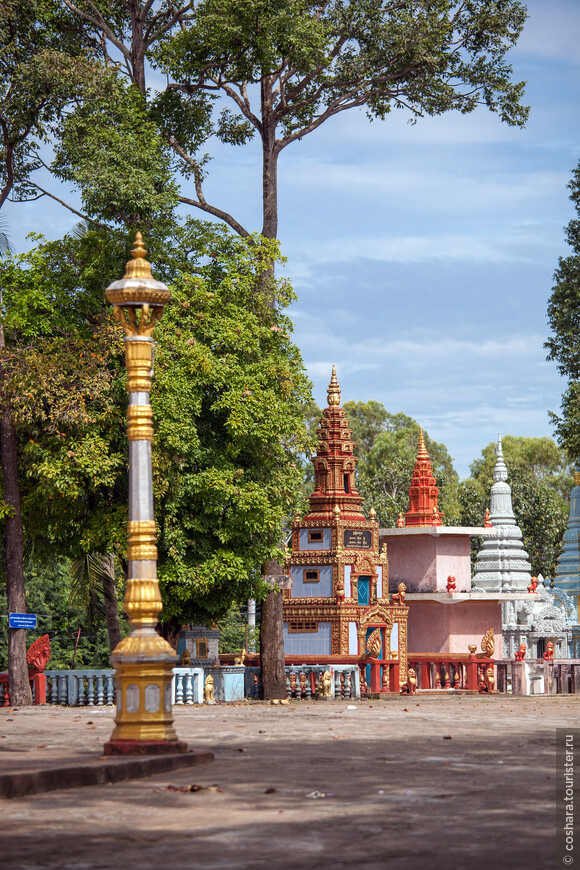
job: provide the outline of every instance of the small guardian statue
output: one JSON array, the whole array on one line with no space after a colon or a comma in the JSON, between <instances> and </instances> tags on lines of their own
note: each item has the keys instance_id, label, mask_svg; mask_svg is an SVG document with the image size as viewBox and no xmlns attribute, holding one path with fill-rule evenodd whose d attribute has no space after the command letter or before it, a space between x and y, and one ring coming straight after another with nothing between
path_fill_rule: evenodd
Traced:
<instances>
[{"instance_id":1,"label":"small guardian statue","mask_svg":"<svg viewBox=\"0 0 580 870\"><path fill-rule=\"evenodd\" d=\"M393 602L403 605L405 604L405 600L406 592L407 588L405 583L401 582L398 586L398 591L392 595Z\"/></svg>"},{"instance_id":2,"label":"small guardian statue","mask_svg":"<svg viewBox=\"0 0 580 870\"><path fill-rule=\"evenodd\" d=\"M204 703L210 705L215 705L216 703L213 695L214 689L214 678L209 674L206 678L204 688Z\"/></svg>"},{"instance_id":3,"label":"small guardian statue","mask_svg":"<svg viewBox=\"0 0 580 870\"><path fill-rule=\"evenodd\" d=\"M412 695L417 693L417 680L416 673L414 668L409 668L407 674L407 681L400 686L400 694L407 694Z\"/></svg>"}]
</instances>

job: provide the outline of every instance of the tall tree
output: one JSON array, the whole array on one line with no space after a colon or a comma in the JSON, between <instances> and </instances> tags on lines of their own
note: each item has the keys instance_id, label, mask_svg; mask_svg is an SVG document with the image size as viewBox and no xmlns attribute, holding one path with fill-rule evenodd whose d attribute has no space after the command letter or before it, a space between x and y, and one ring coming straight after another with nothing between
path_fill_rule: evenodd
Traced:
<instances>
[{"instance_id":1,"label":"tall tree","mask_svg":"<svg viewBox=\"0 0 580 870\"><path fill-rule=\"evenodd\" d=\"M134 3L61 0L67 11L85 26L88 40L99 44L102 64L113 67L112 57L121 56L124 73L141 96L147 116L155 124L183 182L180 202L224 221L243 237L251 233L227 206L208 202L203 185L208 163L207 142L213 137L232 145L244 145L257 135L262 151L262 234L270 239L278 236L277 162L283 150L345 110L363 108L370 118L384 119L394 108L408 112L413 120L454 110L467 113L484 104L509 125L524 125L528 109L521 104L524 83L513 83L506 55L520 35L526 16L525 6L517 0L500 2L449 0L392 2L385 0L333 0L320 3L307 0L244 0L206 0L177 4L167 1ZM54 169L83 188L99 147L90 140L98 125L88 122L92 103L79 108L85 148L78 148L78 120L72 112L63 128L64 135ZM123 173L123 166L113 151L100 150L99 159ZM159 71L166 77L166 85L159 88ZM128 161L127 178L134 159Z\"/></svg>"},{"instance_id":2,"label":"tall tree","mask_svg":"<svg viewBox=\"0 0 580 870\"><path fill-rule=\"evenodd\" d=\"M572 457L580 458L580 190L580 162L573 172L568 188L578 216L570 221L566 230L566 240L573 252L566 257L561 257L554 275L555 282L548 305L548 317L552 333L545 345L549 352L548 359L556 361L561 374L568 379L568 385L563 395L560 415L550 414L559 443Z\"/></svg>"}]
</instances>

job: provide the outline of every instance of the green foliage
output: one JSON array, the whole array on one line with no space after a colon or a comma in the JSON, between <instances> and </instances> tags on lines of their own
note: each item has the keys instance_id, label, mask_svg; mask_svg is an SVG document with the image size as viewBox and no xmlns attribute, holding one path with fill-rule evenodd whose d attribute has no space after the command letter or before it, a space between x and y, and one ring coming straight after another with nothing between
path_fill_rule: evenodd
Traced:
<instances>
[{"instance_id":1,"label":"green foliage","mask_svg":"<svg viewBox=\"0 0 580 870\"><path fill-rule=\"evenodd\" d=\"M18 199L37 198L38 191L30 179L30 173L41 166L37 150L39 143L47 141L56 130L67 107L78 100L93 99L98 91L102 70L95 58L95 42L84 30L83 23L57 0L4 0L0 6L0 207L11 193Z\"/></svg>"},{"instance_id":2,"label":"green foliage","mask_svg":"<svg viewBox=\"0 0 580 870\"><path fill-rule=\"evenodd\" d=\"M572 468L565 454L550 437L539 438L505 435L502 439L502 451L508 470L510 481L529 479L539 483L543 482L563 498L567 498L573 482ZM482 456L474 461L470 467L472 477L488 492L493 482L493 470L497 461L496 442L490 442L482 451Z\"/></svg>"},{"instance_id":3,"label":"green foliage","mask_svg":"<svg viewBox=\"0 0 580 870\"><path fill-rule=\"evenodd\" d=\"M274 292L276 307L272 308L272 287L263 288L261 279L275 253L275 247L256 238L249 245L240 240L230 249L231 238L216 230L213 243L218 249L223 236L228 246L218 258L222 274L210 263L206 276L185 276L173 285L174 296L158 328L155 384L151 396L156 431L154 445L156 501L161 523L159 576L165 600L164 618L179 614L184 621L207 622L219 617L234 599L240 601L255 594L254 568L278 554L282 523L295 508L295 494L300 482L299 454L305 449L307 437L299 409L310 393L298 351L290 341L291 321L280 312L293 298L290 286L280 282Z\"/></svg>"},{"instance_id":4,"label":"green foliage","mask_svg":"<svg viewBox=\"0 0 580 870\"><path fill-rule=\"evenodd\" d=\"M333 115L352 108L364 108L370 118L384 118L395 108L409 112L412 119L454 110L467 113L484 104L509 125L524 125L529 110L521 104L524 83L513 83L506 55L520 35L527 14L524 5L516 0L490 3L486 0L414 0L396 4L364 0L332 0L322 4L308 0L244 0L205 0L179 8L166 0L151 5L112 3L61 8L64 24L70 19L82 34L87 53L100 61L93 89L69 108L58 133L61 138L53 171L78 186L89 215L114 221L165 219L175 204L177 190L170 178L169 153L182 177L194 183L178 195L181 202L220 218L245 237L248 231L225 210L207 202L202 189L209 156L205 149L212 138L231 145L245 145L257 134L261 140L264 161L263 184L264 224L261 232L269 238L277 236L276 162L282 149L318 128ZM24 177L34 169L33 163L20 173Z\"/></svg>"},{"instance_id":5,"label":"green foliage","mask_svg":"<svg viewBox=\"0 0 580 870\"><path fill-rule=\"evenodd\" d=\"M335 112L354 106L366 106L369 115L382 118L394 107L408 107L415 115L438 114L453 109L470 113L481 101L510 124L523 124L528 111L520 105L523 85L510 83L511 68L504 62L506 52L517 40L527 15L522 3L455 2L388 4L359 0L336 0L322 5L304 0L280 0L275 4L261 0L247 0L242 6L234 0L206 0L200 3L186 25L154 49L155 62L193 99L219 86L264 83L272 85L273 111L286 136L297 138Z\"/></svg>"},{"instance_id":6,"label":"green foliage","mask_svg":"<svg viewBox=\"0 0 580 870\"><path fill-rule=\"evenodd\" d=\"M390 414L381 403L372 400L368 402L347 401L343 405L353 430L353 439L357 442L355 453L359 458L357 484L359 492L365 497L367 510L372 506L376 510L379 523L383 526L395 526L399 513L404 513L409 507L408 492L416 459L420 427L414 419L402 413ZM435 442L424 432L425 441L439 490L439 506L445 525L457 525L460 508L457 493L458 478L453 466L453 461L444 445Z\"/></svg>"},{"instance_id":7,"label":"green foliage","mask_svg":"<svg viewBox=\"0 0 580 870\"><path fill-rule=\"evenodd\" d=\"M549 350L548 359L555 360L562 375L568 378L568 385L563 396L560 416L552 413L551 417L559 443L573 457L580 457L580 252L580 219L575 217L568 225L566 233L566 241L573 251L569 256L560 258L554 277L556 281L548 305L548 317L552 334L544 346ZM573 172L572 178L568 186L571 192L570 197L580 218L580 164Z\"/></svg>"},{"instance_id":8,"label":"green foliage","mask_svg":"<svg viewBox=\"0 0 580 870\"><path fill-rule=\"evenodd\" d=\"M156 330L155 377L151 397L156 431L153 446L154 481L159 539L159 573L165 607L163 618L210 623L226 611L232 602L262 594L257 567L278 553L281 527L293 510L300 481L299 456L308 442L300 411L310 394L298 349L291 342L292 323L282 312L294 297L288 283L271 281L268 267L277 254L275 245L253 237L248 244L215 227L190 222L175 231L173 243L167 244L164 227L151 242L155 273L172 281L173 298ZM5 290L5 324L11 346L6 358L10 375L2 395L10 404L20 440L20 471L26 536L47 550L76 558L91 552L116 554L122 564L126 558L127 479L126 398L122 335L102 306L103 282L95 272L111 250L111 240L99 230L79 236L74 234L57 243L42 243L30 254L10 260L0 273ZM123 258L117 254L104 276L120 277Z\"/></svg>"},{"instance_id":9,"label":"green foliage","mask_svg":"<svg viewBox=\"0 0 580 870\"><path fill-rule=\"evenodd\" d=\"M47 669L65 669L70 667L80 627L81 633L75 657L75 667L110 668L108 635L103 618L97 617L93 625L87 618L86 611L82 605L76 605L71 602L71 578L68 561L41 558L34 553L27 558L25 566L25 577L28 611L38 615L38 629L27 630L26 639L27 648L41 635L49 633L51 647L51 656ZM7 613L4 581L0 580L0 634L0 670L7 670ZM119 612L123 634L128 633L128 625L121 608L122 587L119 591Z\"/></svg>"},{"instance_id":10,"label":"green foliage","mask_svg":"<svg viewBox=\"0 0 580 870\"><path fill-rule=\"evenodd\" d=\"M247 650L251 646L259 653L259 627L248 627L243 611L236 605L232 605L223 618L219 620L218 626L220 630L219 651L221 653L239 654L242 648Z\"/></svg>"},{"instance_id":11,"label":"green foliage","mask_svg":"<svg viewBox=\"0 0 580 870\"><path fill-rule=\"evenodd\" d=\"M62 180L73 183L80 190L84 209L87 215L115 224L127 225L141 229L150 227L153 222L167 221L178 201L178 188L174 179L168 147L159 136L156 121L148 117L148 109L144 98L132 85L124 85L119 78L109 76L98 101L87 101L65 118L60 130L60 137L52 170Z\"/></svg>"}]
</instances>

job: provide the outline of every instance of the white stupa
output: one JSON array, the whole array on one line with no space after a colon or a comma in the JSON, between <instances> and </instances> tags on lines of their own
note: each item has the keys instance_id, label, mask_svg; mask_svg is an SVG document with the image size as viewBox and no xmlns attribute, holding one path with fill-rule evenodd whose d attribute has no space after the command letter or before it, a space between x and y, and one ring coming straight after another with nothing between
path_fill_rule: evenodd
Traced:
<instances>
[{"instance_id":1,"label":"white stupa","mask_svg":"<svg viewBox=\"0 0 580 870\"><path fill-rule=\"evenodd\" d=\"M491 489L490 519L494 532L485 538L477 557L472 586L490 592L509 592L526 590L531 581L531 566L527 552L522 547L522 533L516 522L513 511L510 486L507 482L508 474L503 456L501 439L498 435L497 460L493 473L494 483Z\"/></svg>"}]
</instances>

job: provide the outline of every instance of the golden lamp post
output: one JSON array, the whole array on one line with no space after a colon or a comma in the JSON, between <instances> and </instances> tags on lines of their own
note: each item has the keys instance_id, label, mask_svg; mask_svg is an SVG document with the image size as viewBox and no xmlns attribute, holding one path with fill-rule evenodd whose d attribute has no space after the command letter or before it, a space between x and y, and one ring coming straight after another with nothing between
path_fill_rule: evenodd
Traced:
<instances>
[{"instance_id":1,"label":"golden lamp post","mask_svg":"<svg viewBox=\"0 0 580 870\"><path fill-rule=\"evenodd\" d=\"M125 355L128 374L129 504L128 535L128 574L124 604L131 628L130 634L117 645L110 658L115 669L117 707L116 726L110 739L105 745L105 755L143 754L187 751L187 745L179 741L173 725L172 710L172 669L178 658L173 649L155 630L162 604L157 577L157 554L153 499L151 443L153 433L152 414L149 398L152 371L153 331L171 294L166 285L153 279L139 231L123 278L110 284L105 292L124 331Z\"/></svg>"}]
</instances>

